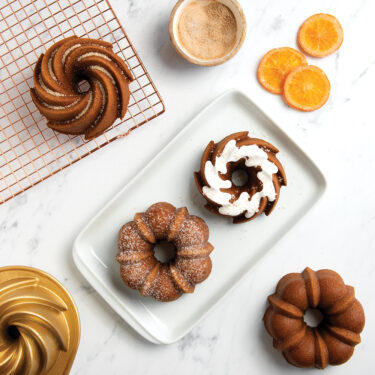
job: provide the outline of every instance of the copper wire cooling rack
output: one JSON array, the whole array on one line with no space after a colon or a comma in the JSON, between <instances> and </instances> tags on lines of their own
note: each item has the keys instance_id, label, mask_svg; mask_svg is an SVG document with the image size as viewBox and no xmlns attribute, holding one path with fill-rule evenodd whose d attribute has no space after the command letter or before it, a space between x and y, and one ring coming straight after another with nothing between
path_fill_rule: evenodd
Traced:
<instances>
[{"instance_id":1,"label":"copper wire cooling rack","mask_svg":"<svg viewBox=\"0 0 375 375\"><path fill-rule=\"evenodd\" d=\"M0 204L12 198L43 180L92 153L116 139L128 135L133 130L164 112L164 104L156 88L107 0L1 0L0 5L0 180ZM131 97L127 113L122 121L118 120L106 133L89 142L80 136L72 136L56 133L46 126L46 121L32 102L29 89L33 86L32 74L34 66L40 54L46 51L56 41L72 35L101 39L112 43L114 52L124 59L130 68L135 78L130 85Z\"/></svg>"}]
</instances>

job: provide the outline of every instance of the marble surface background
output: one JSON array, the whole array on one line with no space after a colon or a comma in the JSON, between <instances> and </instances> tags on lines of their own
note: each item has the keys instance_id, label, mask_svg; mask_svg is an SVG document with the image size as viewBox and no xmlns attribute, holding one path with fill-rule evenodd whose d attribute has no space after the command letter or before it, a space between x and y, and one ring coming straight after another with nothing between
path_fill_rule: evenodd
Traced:
<instances>
[{"instance_id":1,"label":"marble surface background","mask_svg":"<svg viewBox=\"0 0 375 375\"><path fill-rule=\"evenodd\" d=\"M309 372L289 366L279 353L273 349L271 339L265 332L261 320L266 304L266 296L271 293L280 277L289 272L301 272L306 265L315 269L331 268L341 273L346 283L355 286L357 296L365 308L367 320L361 343L356 349L353 357L346 365L325 369L326 374L375 374L371 365L375 348L375 254L375 196L374 192L375 128L373 117L375 70L375 56L373 43L375 4L373 0L326 0L304 1L241 0L248 22L248 34L242 49L236 57L224 65L212 68L196 67L182 60L171 47L168 34L168 18L175 0L110 0L113 6L166 102L166 113L126 138L115 142L12 200L0 206L0 264L34 266L50 272L66 285L76 300L82 320L82 335L80 347L71 373L75 375L98 374L161 374L301 374ZM326 195L301 222L266 255L231 294L191 332L177 343L167 346L157 346L145 341L117 316L80 275L72 261L72 244L78 233L91 217L121 188L209 102L225 90L234 87L244 89L249 95L263 101L265 110L277 114L288 129L314 148L326 165L328 173L328 190ZM332 13L338 17L344 28L344 42L339 52L324 59L309 58L309 62L323 68L331 81L332 89L330 100L322 109L312 113L302 113L288 108L279 97L267 93L257 84L255 72L260 57L270 48L282 46L295 46L296 33L302 21L317 12Z\"/></svg>"}]
</instances>

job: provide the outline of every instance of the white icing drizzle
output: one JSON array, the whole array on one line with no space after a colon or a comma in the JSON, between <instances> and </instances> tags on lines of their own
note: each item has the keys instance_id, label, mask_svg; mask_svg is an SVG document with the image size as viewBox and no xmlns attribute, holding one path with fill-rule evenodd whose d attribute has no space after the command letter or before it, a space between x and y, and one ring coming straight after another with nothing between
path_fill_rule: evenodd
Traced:
<instances>
[{"instance_id":1,"label":"white icing drizzle","mask_svg":"<svg viewBox=\"0 0 375 375\"><path fill-rule=\"evenodd\" d=\"M57 96L66 96L65 94L58 92L54 91L47 87L42 79L40 74L39 73L38 79L39 83L43 90L52 95Z\"/></svg>"},{"instance_id":2,"label":"white icing drizzle","mask_svg":"<svg viewBox=\"0 0 375 375\"><path fill-rule=\"evenodd\" d=\"M75 44L67 49L64 53L62 57L62 65L66 65L65 64L66 59L70 52L77 48L81 46L81 45L82 44L79 43Z\"/></svg>"},{"instance_id":3,"label":"white icing drizzle","mask_svg":"<svg viewBox=\"0 0 375 375\"><path fill-rule=\"evenodd\" d=\"M90 66L90 69L97 70L101 71L109 77L111 81L114 86L116 93L117 97L119 97L119 93L117 85L115 80L110 72L109 72L104 68L98 65L94 65ZM121 109L121 101L119 100L118 99L117 106L118 114Z\"/></svg>"},{"instance_id":4,"label":"white icing drizzle","mask_svg":"<svg viewBox=\"0 0 375 375\"><path fill-rule=\"evenodd\" d=\"M83 110L73 119L76 120L77 120L85 115L88 111L91 105L93 100L93 96L92 92L89 92L89 99L87 104Z\"/></svg>"},{"instance_id":5,"label":"white icing drizzle","mask_svg":"<svg viewBox=\"0 0 375 375\"><path fill-rule=\"evenodd\" d=\"M110 73L111 72L109 72L104 68L98 65L93 65L89 67L91 68L90 69L94 70L98 70L102 72L107 75L110 79L113 85L116 85L116 83L114 79Z\"/></svg>"},{"instance_id":6,"label":"white icing drizzle","mask_svg":"<svg viewBox=\"0 0 375 375\"><path fill-rule=\"evenodd\" d=\"M54 57L57 51L58 50L54 50L51 54L49 59L48 62L48 69L49 73L54 80L58 83L57 78L54 73L52 66L53 57Z\"/></svg>"},{"instance_id":7,"label":"white icing drizzle","mask_svg":"<svg viewBox=\"0 0 375 375\"><path fill-rule=\"evenodd\" d=\"M107 55L101 53L95 52L90 52L82 55L77 59L78 62L87 57L91 57L93 56L100 57L108 61L112 61L111 60Z\"/></svg>"},{"instance_id":8,"label":"white icing drizzle","mask_svg":"<svg viewBox=\"0 0 375 375\"><path fill-rule=\"evenodd\" d=\"M109 57L103 53L95 52L90 52L84 54L77 59L78 62L85 58L85 57L89 57L93 56L100 57L108 61L110 61L114 64L119 68L119 72L126 78L127 78L126 74L123 72L123 68L117 64L117 62Z\"/></svg>"},{"instance_id":9,"label":"white icing drizzle","mask_svg":"<svg viewBox=\"0 0 375 375\"><path fill-rule=\"evenodd\" d=\"M96 82L98 83L102 96L102 103L100 113L100 117L104 111L107 100L107 97L106 92L101 82L99 81Z\"/></svg>"},{"instance_id":10,"label":"white icing drizzle","mask_svg":"<svg viewBox=\"0 0 375 375\"><path fill-rule=\"evenodd\" d=\"M59 124L69 124L79 119L85 115L89 110L93 101L93 95L90 91L89 93L89 98L88 102L85 107L78 115L73 118L66 121L59 122ZM57 108L53 106L54 107L50 106L54 109L58 109ZM78 100L74 103L74 104L78 102ZM63 108L67 108L65 107L60 107ZM44 105L46 105L45 102Z\"/></svg>"},{"instance_id":11,"label":"white icing drizzle","mask_svg":"<svg viewBox=\"0 0 375 375\"><path fill-rule=\"evenodd\" d=\"M259 211L260 202L263 197L267 197L270 202L276 200L276 193L272 178L278 171L277 165L268 160L266 152L256 145L246 145L238 148L235 140L231 140L225 146L221 155L215 159L214 166L211 161L206 161L204 172L206 180L210 186L203 186L203 194L212 201L220 205L219 212L220 214L234 217L244 213L246 218L250 218ZM248 167L258 167L262 170L257 173L258 178L262 183L264 188L260 191L255 193L251 198L247 192L243 192L236 201L230 202L232 196L228 193L222 192L221 189L230 188L233 183L229 180L224 180L218 175L227 173L227 163L239 161L241 159L245 159L245 165Z\"/></svg>"},{"instance_id":12,"label":"white icing drizzle","mask_svg":"<svg viewBox=\"0 0 375 375\"><path fill-rule=\"evenodd\" d=\"M98 83L102 96L100 112L98 116L90 127L91 128L95 127L102 117L108 99L105 88L99 80L94 80ZM118 97L119 93L115 79L108 70L99 65L90 65L89 69L100 71L106 75L114 86L117 95ZM38 82L43 90L51 95L59 97L66 97L66 94L50 89L43 80L40 73L38 76ZM85 115L89 111L94 99L92 92L90 92L88 102L85 107L76 117L62 123L69 123L79 119ZM112 59L104 53L96 52L88 52L76 58L78 62L87 57L95 56L100 57L108 61L112 61ZM52 65L53 59L58 50L56 48L51 54L47 65L50 76L59 84ZM84 44L76 43L67 49L62 56L62 64L65 65L66 60L71 52L79 47L84 46ZM71 107L77 104L78 100L77 100L70 104L63 106L55 105L51 105L43 101L43 105L48 108L56 110L60 110ZM91 46L97 46L104 49L104 48L101 44L92 43ZM121 105L119 100L118 105L119 110ZM124 74L120 68L121 75Z\"/></svg>"},{"instance_id":13,"label":"white icing drizzle","mask_svg":"<svg viewBox=\"0 0 375 375\"><path fill-rule=\"evenodd\" d=\"M102 96L102 102L100 111L98 116L90 127L90 129L94 128L100 120L102 117L105 107L107 99L105 90L102 84L99 80L96 80L97 84L98 83Z\"/></svg>"},{"instance_id":14,"label":"white icing drizzle","mask_svg":"<svg viewBox=\"0 0 375 375\"><path fill-rule=\"evenodd\" d=\"M43 102L43 105L48 108L56 110L64 110L64 109L72 107L78 103L79 99L77 99L77 100L70 104L62 106L55 105L51 105L45 102Z\"/></svg>"}]
</instances>

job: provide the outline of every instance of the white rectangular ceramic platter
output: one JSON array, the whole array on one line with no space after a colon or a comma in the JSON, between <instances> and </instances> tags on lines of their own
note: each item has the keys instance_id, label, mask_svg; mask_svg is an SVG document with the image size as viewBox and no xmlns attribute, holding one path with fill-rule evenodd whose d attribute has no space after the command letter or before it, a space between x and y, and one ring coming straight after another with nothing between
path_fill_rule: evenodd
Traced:
<instances>
[{"instance_id":1,"label":"white rectangular ceramic platter","mask_svg":"<svg viewBox=\"0 0 375 375\"><path fill-rule=\"evenodd\" d=\"M309 156L271 118L266 115L243 93L231 90L214 101L170 142L149 165L144 168L134 179L97 214L79 235L74 246L74 257L76 264L84 276L117 313L145 338L156 343L171 343L181 338L226 294L283 235L291 229L322 195L326 187L325 177ZM211 255L213 266L212 273L206 281L196 286L194 294L186 294L174 302L164 303L141 297L139 293L127 287L120 278L119 265L115 260L117 235L122 224L133 219L135 212L143 212L152 204L159 201L167 201L178 207L187 206L190 212L203 218L210 228L210 242L216 247ZM269 217L263 215L248 223L233 225L229 219L213 215L204 208L205 201L198 192L193 179L193 172L199 169L201 155L210 140L218 141L231 133L248 130L251 136L262 138L272 143L280 150L278 157L283 164L288 178L288 186L282 189L278 205Z\"/></svg>"}]
</instances>

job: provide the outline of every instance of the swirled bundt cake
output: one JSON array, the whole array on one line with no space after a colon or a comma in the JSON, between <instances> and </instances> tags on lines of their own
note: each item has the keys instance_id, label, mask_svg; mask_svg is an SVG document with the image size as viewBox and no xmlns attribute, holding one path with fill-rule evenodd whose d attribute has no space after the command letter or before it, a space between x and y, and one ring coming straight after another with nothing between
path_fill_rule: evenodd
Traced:
<instances>
[{"instance_id":1,"label":"swirled bundt cake","mask_svg":"<svg viewBox=\"0 0 375 375\"><path fill-rule=\"evenodd\" d=\"M48 120L47 125L58 132L69 134L85 134L86 139L91 139L101 134L114 123L117 118L123 118L127 110L130 96L129 87L129 82L133 80L132 74L126 65L112 50L112 45L104 41L73 36L59 41L53 45L38 59L34 71L34 86L31 90L31 98L39 110ZM79 84L86 80L90 86L87 92L80 92Z\"/></svg>"},{"instance_id":2,"label":"swirled bundt cake","mask_svg":"<svg viewBox=\"0 0 375 375\"><path fill-rule=\"evenodd\" d=\"M193 293L195 285L205 280L210 274L212 266L209 255L214 247L208 242L209 230L205 222L200 218L189 214L185 207L176 209L173 205L165 202L160 202L149 207L145 213L137 213L132 221L125 224L119 231L117 260L121 265L120 270L121 276L125 284L134 289L138 290L142 296L150 296L155 299L163 302L175 300L185 293ZM162 263L155 258L154 247L157 242L165 240L175 245L175 255L170 261Z\"/></svg>"},{"instance_id":3,"label":"swirled bundt cake","mask_svg":"<svg viewBox=\"0 0 375 375\"><path fill-rule=\"evenodd\" d=\"M364 327L365 321L364 311L360 303L355 297L354 288L345 284L339 274L331 270L325 269L316 272L307 267L302 273L290 273L283 277L279 282L276 288L276 293L269 296L268 300L270 305L267 309L263 319L267 331L273 338L273 344L275 348L281 351L288 362L298 367L314 367L324 369L328 364L337 365L344 363L353 355L354 346L361 342L360 334ZM309 327L304 320L304 314L309 308L317 309L323 314L323 319L317 327Z\"/></svg>"},{"instance_id":4,"label":"swirled bundt cake","mask_svg":"<svg viewBox=\"0 0 375 375\"><path fill-rule=\"evenodd\" d=\"M80 328L78 313L72 298L62 285L49 275L34 268L13 266L0 268L0 375L67 375L72 365L79 344Z\"/></svg>"},{"instance_id":5,"label":"swirled bundt cake","mask_svg":"<svg viewBox=\"0 0 375 375\"><path fill-rule=\"evenodd\" d=\"M202 156L200 170L194 174L197 187L200 192L207 202L205 207L210 211L216 214L232 218L234 223L242 223L252 220L264 212L266 216L270 214L278 202L281 186L286 186L287 182L284 170L280 162L276 157L278 150L275 146L261 139L248 137L248 131L230 134L218 143L211 141L206 148ZM241 186L235 184L232 180L232 174L237 171L243 171L247 177L247 181Z\"/></svg>"}]
</instances>

